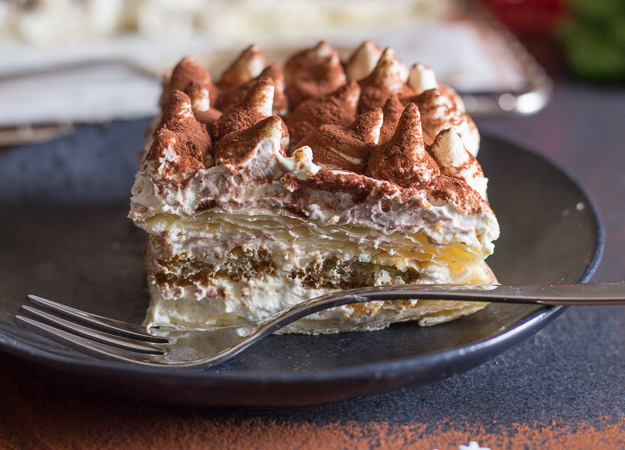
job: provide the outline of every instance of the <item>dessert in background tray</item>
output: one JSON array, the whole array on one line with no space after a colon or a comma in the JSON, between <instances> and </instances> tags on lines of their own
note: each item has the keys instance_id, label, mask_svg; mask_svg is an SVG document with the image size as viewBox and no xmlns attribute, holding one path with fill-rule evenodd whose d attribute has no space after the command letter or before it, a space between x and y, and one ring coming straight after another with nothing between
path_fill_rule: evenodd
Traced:
<instances>
[{"instance_id":1,"label":"dessert in background tray","mask_svg":"<svg viewBox=\"0 0 625 450\"><path fill-rule=\"evenodd\" d=\"M249 41L244 43L201 37L161 40L130 33L112 37L106 40L44 46L32 46L21 42L5 41L0 43L0 52L3 62L0 72L0 130L35 124L62 124L104 122L115 119L145 117L156 114L162 75L184 55L194 55L206 66L220 72ZM512 112L531 114L541 109L550 97L551 81L516 39L478 13L471 12L462 17L442 18L389 28L361 28L345 32L320 30L278 42L258 36L253 40L263 47L269 60L281 63L297 48L310 46L322 39L329 39L346 55L366 39L373 39L382 47L394 47L401 60L426 62L437 74L440 81L460 91L470 114L490 115ZM28 133L7 135L5 142L28 138Z\"/></svg>"},{"instance_id":2,"label":"dessert in background tray","mask_svg":"<svg viewBox=\"0 0 625 450\"><path fill-rule=\"evenodd\" d=\"M242 45L260 39L289 40L293 38L315 39L318 32L328 33L339 29L386 28L406 23L419 23L427 20L445 18L457 13L462 5L458 0L358 0L246 0L199 0L174 2L147 0L39 0L33 3L5 2L0 6L0 38L18 40L37 45L44 45L92 40L131 30L148 37L174 40L198 35L212 40L222 39Z\"/></svg>"}]
</instances>

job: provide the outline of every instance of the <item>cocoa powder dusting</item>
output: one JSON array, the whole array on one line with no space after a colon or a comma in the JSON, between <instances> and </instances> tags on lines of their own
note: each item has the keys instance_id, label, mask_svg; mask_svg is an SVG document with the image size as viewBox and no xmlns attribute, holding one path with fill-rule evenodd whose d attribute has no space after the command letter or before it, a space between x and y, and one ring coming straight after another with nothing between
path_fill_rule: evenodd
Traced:
<instances>
[{"instance_id":1,"label":"cocoa powder dusting","mask_svg":"<svg viewBox=\"0 0 625 450\"><path fill-rule=\"evenodd\" d=\"M212 130L213 124L222 116L222 112L214 108L209 108L209 111L194 111L194 115L199 122L205 125L208 130Z\"/></svg>"},{"instance_id":2,"label":"cocoa powder dusting","mask_svg":"<svg viewBox=\"0 0 625 450\"><path fill-rule=\"evenodd\" d=\"M273 80L275 88L273 110L274 114L279 115L284 115L288 113L289 107L288 99L284 91L285 87L285 82L284 75L280 66L276 63L272 63L260 74L258 78L267 77L271 78Z\"/></svg>"},{"instance_id":3,"label":"cocoa powder dusting","mask_svg":"<svg viewBox=\"0 0 625 450\"><path fill-rule=\"evenodd\" d=\"M265 118L264 116L254 111L243 108L234 108L222 114L218 120L214 122L212 130L215 141L218 142L224 137L231 133L245 129L254 125Z\"/></svg>"},{"instance_id":4,"label":"cocoa powder dusting","mask_svg":"<svg viewBox=\"0 0 625 450\"><path fill-rule=\"evenodd\" d=\"M315 98L331 92L346 83L346 76L340 60L340 54L328 43L322 40L316 47L302 51L292 56L285 64L286 94L293 109L309 98Z\"/></svg>"},{"instance_id":5,"label":"cocoa powder dusting","mask_svg":"<svg viewBox=\"0 0 625 450\"><path fill-rule=\"evenodd\" d=\"M360 94L360 89L357 83L353 81L324 96L318 98L310 99L300 105L285 119L290 132L291 138L298 148L303 138L320 126L325 124L338 125L345 127L349 126L356 118L357 113L356 110L357 99Z\"/></svg>"},{"instance_id":6,"label":"cocoa powder dusting","mask_svg":"<svg viewBox=\"0 0 625 450\"><path fill-rule=\"evenodd\" d=\"M211 140L206 127L196 120L193 114L189 97L180 91L174 91L164 112L154 137L147 159L158 166L161 160L167 159L167 165L163 168L165 176L180 182L203 167L207 154L211 154ZM174 158L164 158L169 150L174 154Z\"/></svg>"},{"instance_id":7,"label":"cocoa powder dusting","mask_svg":"<svg viewBox=\"0 0 625 450\"><path fill-rule=\"evenodd\" d=\"M275 93L275 88L273 80L268 77L262 77L254 84L244 99L242 105L248 108L257 110L263 108L264 105L269 102L273 103L273 94L270 99L267 94L268 88L274 88L270 90Z\"/></svg>"},{"instance_id":8,"label":"cocoa powder dusting","mask_svg":"<svg viewBox=\"0 0 625 450\"><path fill-rule=\"evenodd\" d=\"M336 125L323 125L312 132L301 141L298 146L309 146L313 153L313 162L324 167L350 171L360 174L364 173L370 151L370 146L374 141L374 136L381 126L382 110L375 110L360 116L347 128Z\"/></svg>"},{"instance_id":9,"label":"cocoa powder dusting","mask_svg":"<svg viewBox=\"0 0 625 450\"><path fill-rule=\"evenodd\" d=\"M363 113L371 110L375 108L382 108L386 102L393 94L382 89L378 88L374 86L361 86L361 94L358 105L358 112Z\"/></svg>"},{"instance_id":10,"label":"cocoa powder dusting","mask_svg":"<svg viewBox=\"0 0 625 450\"><path fill-rule=\"evenodd\" d=\"M254 44L244 50L234 62L224 72L219 80L215 85L221 89L226 90L233 89L249 81L250 79L250 73L248 66L258 61L263 68L265 65L265 58L263 53L259 46Z\"/></svg>"},{"instance_id":11,"label":"cocoa powder dusting","mask_svg":"<svg viewBox=\"0 0 625 450\"><path fill-rule=\"evenodd\" d=\"M301 207L296 205L288 204L284 204L284 208L290 216L298 218L305 220L308 220L309 215L308 211Z\"/></svg>"},{"instance_id":12,"label":"cocoa powder dusting","mask_svg":"<svg viewBox=\"0 0 625 450\"><path fill-rule=\"evenodd\" d=\"M463 212L472 213L489 209L488 205L461 179L445 167L442 171L424 147L433 141L420 120L428 120L428 130L444 123L464 120L455 105L451 91L433 89L416 96L404 96L412 92L401 79L398 61L391 49L386 49L372 74L359 83L352 81L327 94L302 102L287 118L288 129L283 121L272 118L269 125L255 126L265 119L272 109L276 111L276 102L270 103L284 88L284 77L276 63L266 67L259 76L224 94L222 99L239 103L222 114L214 108L204 111L194 111L195 118L180 120L180 109L189 99L176 96L170 108L165 111L149 157L155 158L158 150L173 149L175 163L168 159L165 175L173 177L175 170L184 178L202 166L211 147L205 130L212 130L215 146L228 137L215 153L219 164L229 165L232 170L250 157L259 141L281 128L280 152L284 155L289 139L299 147L307 144L312 149L314 162L324 167L354 172L345 179L330 176L323 171L308 180L309 187L336 192L348 192L358 199L365 199L385 186L406 199L421 196L455 202ZM338 52L323 41L315 48L303 51L291 58L284 76L301 84L310 82L319 87L332 71L329 67L340 64L336 59ZM193 60L185 58L174 71L168 84L176 84L186 76L193 78L187 86L191 95L205 95L204 85L210 82L210 75ZM304 185L287 178L295 191ZM368 111L356 118L359 105ZM335 82L344 75L329 77ZM425 119L421 117L419 108L423 108ZM379 145L373 144L379 134ZM402 103L409 104L402 112ZM380 184L375 179L389 182ZM376 105L384 106L382 112Z\"/></svg>"},{"instance_id":13,"label":"cocoa powder dusting","mask_svg":"<svg viewBox=\"0 0 625 450\"><path fill-rule=\"evenodd\" d=\"M380 133L379 145L388 141L394 133L404 108L404 107L397 96L394 95L388 98L382 109L383 113L383 123Z\"/></svg>"},{"instance_id":14,"label":"cocoa powder dusting","mask_svg":"<svg viewBox=\"0 0 625 450\"><path fill-rule=\"evenodd\" d=\"M334 421L324 422L273 420L270 412L252 412L253 418L236 418L243 414L231 411L190 408L173 408L85 395L63 396L47 390L31 376L20 377L19 386L14 378L0 370L0 443L1 448L65 449L72 448L102 450L164 448L207 449L308 450L368 450L375 448L390 450L457 450L459 445L474 441L493 450L505 449L576 450L609 450L625 448L625 419L617 419L602 426L594 426L583 422L563 425L553 422L515 423L500 426L494 420L478 424L459 418L452 418L431 424L416 421L400 424L385 421L375 422Z\"/></svg>"},{"instance_id":15,"label":"cocoa powder dusting","mask_svg":"<svg viewBox=\"0 0 625 450\"><path fill-rule=\"evenodd\" d=\"M396 95L400 97L406 97L416 94L407 84L402 81L398 68L400 64L392 50L387 48L380 58L375 68L371 74L358 82L361 87L362 91L358 107L360 113L366 112L375 108L383 108L386 102L391 96Z\"/></svg>"},{"instance_id":16,"label":"cocoa powder dusting","mask_svg":"<svg viewBox=\"0 0 625 450\"><path fill-rule=\"evenodd\" d=\"M469 152L465 148L467 160L461 164L448 167L442 164L433 154L431 149L439 145L441 140L443 139L446 133L450 132L450 129L446 129L438 133L432 145L425 147L428 152L438 164L442 174L452 177L456 177L459 173L474 166L476 174L483 176L483 171L477 159Z\"/></svg>"},{"instance_id":17,"label":"cocoa powder dusting","mask_svg":"<svg viewBox=\"0 0 625 450\"><path fill-rule=\"evenodd\" d=\"M245 97L253 85L256 81L256 79L247 82L240 86L228 90L222 89L221 95L219 99L217 104L220 110L226 111L239 104L243 101Z\"/></svg>"},{"instance_id":18,"label":"cocoa powder dusting","mask_svg":"<svg viewBox=\"0 0 625 450\"><path fill-rule=\"evenodd\" d=\"M192 105L196 99L201 97L202 93L205 88L203 88L201 83L195 80L191 80L188 84L183 91L186 95L187 94L191 101Z\"/></svg>"},{"instance_id":19,"label":"cocoa powder dusting","mask_svg":"<svg viewBox=\"0 0 625 450\"><path fill-rule=\"evenodd\" d=\"M303 139L299 146L308 146L312 149L313 155L313 162L318 165L326 166L358 173L363 173L368 159L369 149L366 143L356 137L355 133L342 127L334 125L323 125Z\"/></svg>"},{"instance_id":20,"label":"cocoa powder dusting","mask_svg":"<svg viewBox=\"0 0 625 450\"><path fill-rule=\"evenodd\" d=\"M203 94L203 89L199 82L193 81L186 86L184 93L188 95L191 101L193 112L197 121L206 126L207 130L211 130L213 124L218 120L222 113L222 112L216 109L209 104L209 109L205 111L195 108L194 104L196 99L201 98Z\"/></svg>"},{"instance_id":21,"label":"cocoa powder dusting","mask_svg":"<svg viewBox=\"0 0 625 450\"><path fill-rule=\"evenodd\" d=\"M439 173L439 169L434 161L425 150L422 134L419 111L416 105L410 104L403 112L395 132L391 139L373 150L366 169L366 174L374 178L390 181L403 187L409 188L418 186L424 177L432 178Z\"/></svg>"},{"instance_id":22,"label":"cocoa powder dusting","mask_svg":"<svg viewBox=\"0 0 625 450\"><path fill-rule=\"evenodd\" d=\"M475 190L471 189L465 181L454 176L441 175L435 177L427 183L416 184L414 188L426 190L430 196L437 199L453 201L457 206L459 210L466 214L471 214L479 212L488 211L492 212L489 206Z\"/></svg>"},{"instance_id":23,"label":"cocoa powder dusting","mask_svg":"<svg viewBox=\"0 0 625 450\"><path fill-rule=\"evenodd\" d=\"M273 113L280 115L288 113L288 100L284 92L284 77L281 69L276 63L272 63L264 69L258 77L248 81L237 87L227 90L222 89L222 93L218 101L218 108L224 112L243 102L247 94L258 81L263 78L271 78L274 83L275 89L273 105Z\"/></svg>"},{"instance_id":24,"label":"cocoa powder dusting","mask_svg":"<svg viewBox=\"0 0 625 450\"><path fill-rule=\"evenodd\" d=\"M275 134L279 141L283 131L282 119L278 116L274 115L260 121L254 125L231 133L227 135L220 141L215 150L215 159L217 164L227 164L236 166L249 160L253 155L254 150L262 139L269 138Z\"/></svg>"},{"instance_id":25,"label":"cocoa powder dusting","mask_svg":"<svg viewBox=\"0 0 625 450\"><path fill-rule=\"evenodd\" d=\"M452 120L451 126L459 124L459 112L451 100L444 96L439 89L431 89L422 93L417 96L410 97L406 100L416 103L419 107L420 111L423 111L424 121L424 125L428 128L437 128L446 123L447 120ZM434 117L434 115L440 108L439 117Z\"/></svg>"},{"instance_id":26,"label":"cocoa powder dusting","mask_svg":"<svg viewBox=\"0 0 625 450\"><path fill-rule=\"evenodd\" d=\"M188 57L184 57L180 62L173 70L171 75L166 83L161 100L161 106L164 108L167 104L172 93L177 90L182 91L193 81L209 91L210 102L213 103L217 100L219 94L218 89L212 82L209 72L202 67L194 58Z\"/></svg>"},{"instance_id":27,"label":"cocoa powder dusting","mask_svg":"<svg viewBox=\"0 0 625 450\"><path fill-rule=\"evenodd\" d=\"M383 117L383 113L381 109L378 108L360 115L356 119L348 128L348 130L353 132L356 138L368 144L377 144L375 136L379 136L379 132L382 125Z\"/></svg>"},{"instance_id":28,"label":"cocoa powder dusting","mask_svg":"<svg viewBox=\"0 0 625 450\"><path fill-rule=\"evenodd\" d=\"M466 121L471 128L477 128L472 119L466 113L462 113L456 106L456 100L453 93L447 89L436 88L427 90L420 94L401 98L401 102L405 105L412 103L417 104L422 116L422 124L424 132L424 138L426 145L431 145L439 131L445 128L454 127Z\"/></svg>"},{"instance_id":29,"label":"cocoa powder dusting","mask_svg":"<svg viewBox=\"0 0 625 450\"><path fill-rule=\"evenodd\" d=\"M267 117L258 111L262 109L264 104L274 100L266 97L266 91L268 86L273 86L273 82L270 78L264 77L255 83L245 97L242 103L222 113L221 117L212 126L213 141L217 142L230 133L250 127Z\"/></svg>"},{"instance_id":30,"label":"cocoa powder dusting","mask_svg":"<svg viewBox=\"0 0 625 450\"><path fill-rule=\"evenodd\" d=\"M371 40L367 40L357 48L346 63L345 68L348 79L357 81L369 75L374 68L369 66L371 60L375 58L379 59L379 57L382 53L383 49Z\"/></svg>"},{"instance_id":31,"label":"cocoa powder dusting","mask_svg":"<svg viewBox=\"0 0 625 450\"><path fill-rule=\"evenodd\" d=\"M322 169L315 175L305 180L299 180L289 175L285 176L282 181L287 188L293 192L299 189L306 188L322 190L333 193L346 193L351 195L353 202L357 204L363 202L372 196L378 196L391 195L398 192L402 188L395 188L395 186L389 183L380 186L376 181L368 177L356 174L344 173L338 173L332 170L328 170Z\"/></svg>"}]
</instances>

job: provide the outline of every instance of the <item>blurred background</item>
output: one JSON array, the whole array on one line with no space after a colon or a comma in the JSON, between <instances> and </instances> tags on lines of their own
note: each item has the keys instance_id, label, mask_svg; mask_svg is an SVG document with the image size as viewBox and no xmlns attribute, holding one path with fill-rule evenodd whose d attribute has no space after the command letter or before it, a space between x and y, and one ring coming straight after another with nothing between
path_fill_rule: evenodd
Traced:
<instances>
[{"instance_id":1,"label":"blurred background","mask_svg":"<svg viewBox=\"0 0 625 450\"><path fill-rule=\"evenodd\" d=\"M553 79L572 78L601 83L621 83L625 78L625 1L617 0L269 0L0 0L0 147L45 140L72 131L76 125L146 117L156 113L162 75L184 55L196 56L217 79L230 60L250 43L260 43L269 61L282 62L298 48L311 46L323 38L347 54L367 38L383 46L392 46L407 65L421 61L434 69L440 81L455 87L463 96L469 112L476 116L538 113L550 99Z\"/></svg>"}]
</instances>

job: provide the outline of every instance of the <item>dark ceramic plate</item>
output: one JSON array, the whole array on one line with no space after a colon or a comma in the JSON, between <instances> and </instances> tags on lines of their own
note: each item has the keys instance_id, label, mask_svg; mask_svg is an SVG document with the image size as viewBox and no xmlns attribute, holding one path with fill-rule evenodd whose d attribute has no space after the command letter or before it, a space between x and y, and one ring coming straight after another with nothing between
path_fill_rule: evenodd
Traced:
<instances>
[{"instance_id":1,"label":"dark ceramic plate","mask_svg":"<svg viewBox=\"0 0 625 450\"><path fill-rule=\"evenodd\" d=\"M17 149L0 157L0 350L45 379L119 396L183 404L249 406L287 406L315 404L433 382L473 368L538 331L562 312L562 307L549 308L515 305L490 305L483 311L450 323L424 328L409 324L396 325L379 332L358 332L324 336L271 336L221 366L206 370L155 369L97 360L55 344L11 323L26 295L33 293L94 313L140 323L148 303L141 251L145 235L126 218L129 193L136 167L134 156L142 145L146 121L131 121L81 129L72 135L48 143ZM600 259L602 235L599 219L590 199L568 176L541 157L493 137L484 137L479 158L490 181L489 195L502 229L495 255L488 260L502 284L542 284L583 282L590 279Z\"/></svg>"}]
</instances>

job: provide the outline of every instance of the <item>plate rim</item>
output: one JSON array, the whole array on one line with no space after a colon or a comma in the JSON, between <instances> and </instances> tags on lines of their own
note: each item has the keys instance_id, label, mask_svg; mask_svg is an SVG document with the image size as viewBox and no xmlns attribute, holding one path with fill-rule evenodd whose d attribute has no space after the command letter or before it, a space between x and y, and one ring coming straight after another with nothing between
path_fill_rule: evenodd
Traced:
<instances>
[{"instance_id":1,"label":"plate rim","mask_svg":"<svg viewBox=\"0 0 625 450\"><path fill-rule=\"evenodd\" d=\"M12 336L10 332L11 323L0 323L0 352L14 356L40 366L46 366L86 374L106 371L107 375L149 379L156 377L161 381L182 380L195 386L231 382L255 385L261 384L266 385L293 385L330 380L335 381L345 381L357 379L369 379L373 376L379 381L399 373L407 373L418 366L422 371L424 367L433 366L442 361L470 360L474 355L489 352L488 356L472 366L480 365L535 333L564 312L567 306L540 307L525 316L512 326L481 340L449 349L427 352L416 356L372 362L348 367L317 369L313 371L261 372L253 370L213 372L200 369L154 368L134 365L127 363L87 358L78 359L46 351ZM585 198L595 227L593 254L577 283L589 282L600 263L604 248L604 227L596 203L576 177L542 154L512 140L487 133L482 135L496 143L514 147L516 151L527 152L555 169L568 179ZM452 372L438 379L446 378L457 372ZM376 376L382 371L381 378ZM381 389L376 392L385 392Z\"/></svg>"}]
</instances>

